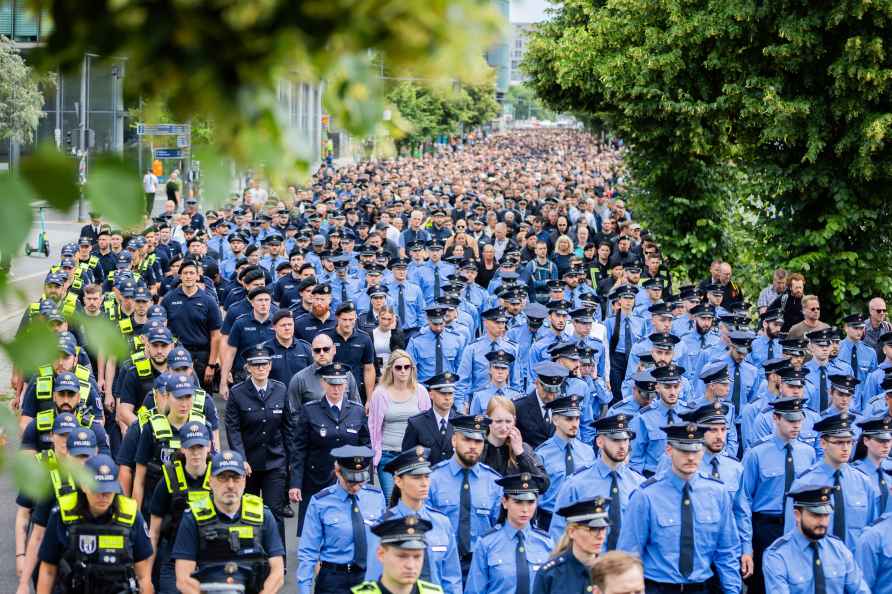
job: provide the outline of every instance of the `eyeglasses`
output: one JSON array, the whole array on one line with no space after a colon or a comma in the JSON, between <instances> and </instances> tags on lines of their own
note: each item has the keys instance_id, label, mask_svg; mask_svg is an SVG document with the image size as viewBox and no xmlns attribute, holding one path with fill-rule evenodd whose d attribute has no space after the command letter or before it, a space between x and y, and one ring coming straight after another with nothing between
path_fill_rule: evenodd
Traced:
<instances>
[{"instance_id":1,"label":"eyeglasses","mask_svg":"<svg viewBox=\"0 0 892 594\"><path fill-rule=\"evenodd\" d=\"M876 312L877 313L886 313L887 310L885 309L873 309L872 311Z\"/></svg>"},{"instance_id":2,"label":"eyeglasses","mask_svg":"<svg viewBox=\"0 0 892 594\"><path fill-rule=\"evenodd\" d=\"M414 367L410 364L406 364L408 365L395 365L394 364L393 369L397 371L405 371L410 370Z\"/></svg>"},{"instance_id":3,"label":"eyeglasses","mask_svg":"<svg viewBox=\"0 0 892 594\"><path fill-rule=\"evenodd\" d=\"M806 309L808 309L808 311L820 311L821 308L819 307L811 307Z\"/></svg>"},{"instance_id":4,"label":"eyeglasses","mask_svg":"<svg viewBox=\"0 0 892 594\"><path fill-rule=\"evenodd\" d=\"M312 349L313 353L317 354L330 352L331 348L332 347L313 347Z\"/></svg>"}]
</instances>

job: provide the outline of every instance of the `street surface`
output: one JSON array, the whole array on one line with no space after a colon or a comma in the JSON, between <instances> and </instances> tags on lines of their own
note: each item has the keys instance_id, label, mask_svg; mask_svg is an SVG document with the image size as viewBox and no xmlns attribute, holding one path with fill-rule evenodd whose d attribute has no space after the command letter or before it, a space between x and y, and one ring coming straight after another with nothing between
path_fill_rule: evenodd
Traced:
<instances>
[{"instance_id":1,"label":"street surface","mask_svg":"<svg viewBox=\"0 0 892 594\"><path fill-rule=\"evenodd\" d=\"M49 267L59 261L59 250L62 244L76 240L82 225L71 216L50 212L47 216L47 232L51 250L49 259L40 254L32 256L21 255L13 260L11 287L27 297L27 301L10 296L0 304L0 338L5 340L13 337L27 303L37 298L41 292L43 279ZM4 510L0 515L0 533L7 537L0 539L0 594L10 594L16 591L14 526L16 490L8 473L0 473L0 509ZM286 530L288 549L288 573L283 593L296 594L294 578L296 567L296 542L297 519L286 519ZM6 406L12 367L10 361L0 352L0 406ZM35 224L29 240L34 245L39 230ZM225 402L217 398L217 406L222 419ZM18 445L15 441L8 446L12 454Z\"/></svg>"}]
</instances>

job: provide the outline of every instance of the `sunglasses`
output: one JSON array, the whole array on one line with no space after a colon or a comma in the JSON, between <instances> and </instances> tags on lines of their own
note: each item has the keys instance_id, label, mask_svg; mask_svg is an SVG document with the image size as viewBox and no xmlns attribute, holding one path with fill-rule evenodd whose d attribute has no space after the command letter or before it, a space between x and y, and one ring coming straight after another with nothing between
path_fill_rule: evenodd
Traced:
<instances>
[{"instance_id":1,"label":"sunglasses","mask_svg":"<svg viewBox=\"0 0 892 594\"><path fill-rule=\"evenodd\" d=\"M393 369L399 371L404 371L411 370L413 366L410 364L406 365L395 365L394 364Z\"/></svg>"},{"instance_id":2,"label":"sunglasses","mask_svg":"<svg viewBox=\"0 0 892 594\"><path fill-rule=\"evenodd\" d=\"M326 353L330 351L332 347L313 347L312 350L314 354Z\"/></svg>"}]
</instances>

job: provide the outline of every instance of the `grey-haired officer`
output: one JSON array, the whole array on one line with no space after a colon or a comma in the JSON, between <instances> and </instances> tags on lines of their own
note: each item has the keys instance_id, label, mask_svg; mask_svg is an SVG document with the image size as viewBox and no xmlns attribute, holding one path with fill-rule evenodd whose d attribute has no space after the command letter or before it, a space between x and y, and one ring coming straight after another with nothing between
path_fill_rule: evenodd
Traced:
<instances>
[{"instance_id":1,"label":"grey-haired officer","mask_svg":"<svg viewBox=\"0 0 892 594\"><path fill-rule=\"evenodd\" d=\"M885 414L879 416L864 418L856 422L856 426L861 430L860 443L856 448L852 466L862 472L874 481L879 493L879 503L878 510L881 515L891 511L890 492L889 472L892 468L892 461L888 460L892 446L892 418Z\"/></svg>"},{"instance_id":2,"label":"grey-haired officer","mask_svg":"<svg viewBox=\"0 0 892 594\"><path fill-rule=\"evenodd\" d=\"M789 493L790 505L795 524L764 553L765 592L796 592L820 594L866 594L871 593L851 552L842 541L830 535L833 509L833 488L830 484L818 482L799 482Z\"/></svg>"},{"instance_id":3,"label":"grey-haired officer","mask_svg":"<svg viewBox=\"0 0 892 594\"><path fill-rule=\"evenodd\" d=\"M420 577L426 581L440 584L448 594L462 594L462 575L458 553L457 536L449 520L443 513L432 506L429 501L431 467L429 460L429 450L419 446L403 452L388 463L384 470L393 474L395 485L390 499L391 508L379 519L384 520L410 516L416 516L433 524L426 538L427 543ZM370 580L381 573L381 560L370 555L366 571L366 578ZM374 550L375 546L370 546L370 550Z\"/></svg>"},{"instance_id":4,"label":"grey-haired officer","mask_svg":"<svg viewBox=\"0 0 892 594\"><path fill-rule=\"evenodd\" d=\"M555 433L534 450L542 461L550 480L548 488L540 497L537 508L537 527L548 532L556 506L555 500L562 484L579 469L588 467L595 461L595 454L591 445L579 439L582 400L574 395L557 398L546 404L546 409L550 411Z\"/></svg>"},{"instance_id":5,"label":"grey-haired officer","mask_svg":"<svg viewBox=\"0 0 892 594\"><path fill-rule=\"evenodd\" d=\"M368 446L348 446L333 449L331 454L335 461L336 484L322 490L310 499L299 544L297 578L298 594L338 594L362 582L368 557L369 525L387 511L383 492L370 484L373 452Z\"/></svg>"},{"instance_id":6,"label":"grey-haired officer","mask_svg":"<svg viewBox=\"0 0 892 594\"><path fill-rule=\"evenodd\" d=\"M545 594L571 592L577 593L591 592L591 568L599 557L610 525L608 510L612 500L608 497L595 497L572 503L558 509L555 515L563 518L566 528L553 553L550 561L541 567L536 576L532 590L532 594Z\"/></svg>"},{"instance_id":7,"label":"grey-haired officer","mask_svg":"<svg viewBox=\"0 0 892 594\"><path fill-rule=\"evenodd\" d=\"M725 486L719 481L703 477L700 471L703 454L704 428L691 422L661 427L667 436L666 455L671 458L670 469L644 482L632 496L618 544L619 549L638 554L643 560L647 592L662 593L685 591L706 591L708 581L717 574L724 593L737 594L742 590L738 557L740 542L734 518L732 499Z\"/></svg>"},{"instance_id":8,"label":"grey-haired officer","mask_svg":"<svg viewBox=\"0 0 892 594\"><path fill-rule=\"evenodd\" d=\"M325 395L321 399L305 403L299 412L293 449L294 454L291 478L293 488L298 488L297 497L300 501L299 513L298 534L302 531L303 521L310 498L333 482L334 460L331 456L331 451L344 445L369 446L370 440L367 419L362 405L346 398L348 366L340 363L333 363L318 370Z\"/></svg>"},{"instance_id":9,"label":"grey-haired officer","mask_svg":"<svg viewBox=\"0 0 892 594\"><path fill-rule=\"evenodd\" d=\"M629 463L633 470L647 477L652 476L656 471L661 459L666 453L666 436L662 429L664 425L681 423L681 414L691 409L679 400L681 381L684 369L671 362L668 366L654 368L651 373L656 382L656 390L659 398L634 418L631 428L636 433L636 438L633 442Z\"/></svg>"},{"instance_id":10,"label":"grey-haired officer","mask_svg":"<svg viewBox=\"0 0 892 594\"><path fill-rule=\"evenodd\" d=\"M384 520L373 526L372 531L378 540L375 556L381 568L380 577L355 586L350 590L355 594L381 594L393 592L409 592L421 594L442 594L445 590L436 584L420 579L427 546L426 536L433 528L432 523L415 515Z\"/></svg>"},{"instance_id":11,"label":"grey-haired officer","mask_svg":"<svg viewBox=\"0 0 892 594\"><path fill-rule=\"evenodd\" d=\"M597 433L595 444L598 449L597 457L590 466L581 468L567 478L558 491L554 506L559 509L576 502L598 496L610 498L609 517L611 526L606 543L607 550L615 549L622 529L624 517L631 495L645 479L629 467L627 463L631 442L636 436L630 429L631 415L619 414L603 417L592 423ZM553 516L549 532L557 543L564 531L566 520L559 514Z\"/></svg>"},{"instance_id":12,"label":"grey-haired officer","mask_svg":"<svg viewBox=\"0 0 892 594\"><path fill-rule=\"evenodd\" d=\"M464 581L470 566L474 543L497 523L500 510L500 501L502 490L495 482L500 478L499 473L480 461L491 420L483 415L470 415L452 418L453 433L452 442L454 453L452 457L434 466L431 475L431 485L428 502L447 516L457 536L457 544Z\"/></svg>"},{"instance_id":13,"label":"grey-haired officer","mask_svg":"<svg viewBox=\"0 0 892 594\"><path fill-rule=\"evenodd\" d=\"M812 466L815 459L815 449L798 439L805 416L805 399L792 397L775 399L769 403L774 430L772 435L745 452L743 460L743 488L750 503L752 514L754 573L748 589L757 594L763 592L764 582L762 570L762 557L767 547L783 534L785 497L796 477Z\"/></svg>"},{"instance_id":14,"label":"grey-haired officer","mask_svg":"<svg viewBox=\"0 0 892 594\"><path fill-rule=\"evenodd\" d=\"M289 468L293 465L296 453L294 448L297 419L284 384L269 377L271 369L271 351L263 345L257 345L244 352L248 378L232 387L226 406L225 421L230 448L240 453L248 462L247 492L256 495L261 495L277 519L282 539L285 543L283 511L286 504L285 495L287 490L292 499L297 501L297 481L292 477L290 489L286 489Z\"/></svg>"},{"instance_id":15,"label":"grey-haired officer","mask_svg":"<svg viewBox=\"0 0 892 594\"><path fill-rule=\"evenodd\" d=\"M538 498L545 486L541 478L527 473L504 476L496 482L504 489L501 501L503 509L502 516L503 522L481 537L476 545L465 589L465 594L521 594L530 592L538 571L547 561L554 543L547 533L533 526Z\"/></svg>"},{"instance_id":16,"label":"grey-haired officer","mask_svg":"<svg viewBox=\"0 0 892 594\"><path fill-rule=\"evenodd\" d=\"M853 468L848 462L851 457L854 435L853 429L854 418L847 415L834 415L823 419L813 426L820 433L823 458L799 476L793 486L811 483L829 484L833 487L834 510L831 515L831 534L844 541L851 551L854 551L856 541L862 530L879 516L879 492L873 481L863 473ZM792 506L788 503L785 515L785 533L795 528Z\"/></svg>"},{"instance_id":17,"label":"grey-haired officer","mask_svg":"<svg viewBox=\"0 0 892 594\"><path fill-rule=\"evenodd\" d=\"M191 500L178 529L172 554L175 564L178 590L185 594L200 594L202 584L237 584L245 586L246 592L277 592L284 583L284 560L285 550L277 529L275 517L259 497L245 493L246 479L246 461L239 453L231 450L225 450L214 455L211 462L211 493Z\"/></svg>"},{"instance_id":18,"label":"grey-haired officer","mask_svg":"<svg viewBox=\"0 0 892 594\"><path fill-rule=\"evenodd\" d=\"M730 433L729 407L726 403L716 402L709 402L682 416L685 421L703 426L705 430L704 437L705 452L701 465L701 473L724 484L733 501L733 510L741 546L739 554L741 565L741 574L744 579L749 578L753 571L752 536L752 523L750 503L742 484L743 466L733 457L726 455L727 437ZM714 582L712 591L721 591Z\"/></svg>"}]
</instances>

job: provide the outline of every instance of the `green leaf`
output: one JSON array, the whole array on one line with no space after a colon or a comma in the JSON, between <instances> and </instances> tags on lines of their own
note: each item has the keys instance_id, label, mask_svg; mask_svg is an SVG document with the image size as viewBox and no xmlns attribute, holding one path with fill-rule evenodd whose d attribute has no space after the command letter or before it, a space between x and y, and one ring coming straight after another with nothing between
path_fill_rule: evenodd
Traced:
<instances>
[{"instance_id":1,"label":"green leaf","mask_svg":"<svg viewBox=\"0 0 892 594\"><path fill-rule=\"evenodd\" d=\"M103 156L96 160L88 176L86 187L86 194L93 208L114 223L125 228L140 224L143 220L144 208L144 197L132 166L113 156Z\"/></svg>"},{"instance_id":2,"label":"green leaf","mask_svg":"<svg viewBox=\"0 0 892 594\"><path fill-rule=\"evenodd\" d=\"M195 151L193 163L197 160L200 164L200 178L202 205L205 209L220 207L227 199L231 189L228 162L215 148L207 146Z\"/></svg>"},{"instance_id":3,"label":"green leaf","mask_svg":"<svg viewBox=\"0 0 892 594\"><path fill-rule=\"evenodd\" d=\"M76 183L77 175L77 164L75 160L56 150L54 146L48 143L44 143L38 147L37 151L22 160L20 170L22 175L34 190L35 198L46 201L55 208L62 211L66 211L77 202L80 196L80 191Z\"/></svg>"},{"instance_id":4,"label":"green leaf","mask_svg":"<svg viewBox=\"0 0 892 594\"><path fill-rule=\"evenodd\" d=\"M90 336L90 345L105 356L119 360L126 358L128 353L128 347L126 342L117 326L105 317L94 317L78 314L75 319L83 327L85 335Z\"/></svg>"},{"instance_id":5,"label":"green leaf","mask_svg":"<svg viewBox=\"0 0 892 594\"><path fill-rule=\"evenodd\" d=\"M0 234L0 252L8 254L16 254L29 233L33 219L32 203L33 195L29 187L18 178L12 175L5 174L0 176L0 196L4 197L0 202L0 219L4 227L4 232Z\"/></svg>"},{"instance_id":6,"label":"green leaf","mask_svg":"<svg viewBox=\"0 0 892 594\"><path fill-rule=\"evenodd\" d=\"M2 347L17 369L21 370L27 375L36 371L39 366L47 364L55 360L59 354L57 336L45 322L35 321L30 323L26 330L22 332L11 341L4 343Z\"/></svg>"},{"instance_id":7,"label":"green leaf","mask_svg":"<svg viewBox=\"0 0 892 594\"><path fill-rule=\"evenodd\" d=\"M13 476L16 485L24 495L33 500L42 500L47 498L51 491L51 484L45 466L37 460L33 452L21 451L14 456L12 467Z\"/></svg>"}]
</instances>

